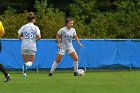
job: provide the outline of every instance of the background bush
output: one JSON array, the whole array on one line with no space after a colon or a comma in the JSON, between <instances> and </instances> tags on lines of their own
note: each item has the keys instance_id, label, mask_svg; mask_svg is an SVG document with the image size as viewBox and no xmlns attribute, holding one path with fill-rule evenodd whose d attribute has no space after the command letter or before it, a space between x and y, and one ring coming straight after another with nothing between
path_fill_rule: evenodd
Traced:
<instances>
[{"instance_id":1,"label":"background bush","mask_svg":"<svg viewBox=\"0 0 140 93\"><path fill-rule=\"evenodd\" d=\"M51 0L35 0L30 10L28 5L27 8L23 5L24 7L23 6L24 11L12 6L16 6L15 4L13 5L7 5L7 9L5 10L3 8L3 11L0 16L0 20L3 22L5 29L6 33L5 38L16 38L18 29L23 25L26 24L26 19L27 13L31 10L36 13L37 19L36 25L39 26L40 30L41 30L42 38L55 38L55 36L57 32L60 28L64 26L64 22L66 17L70 17L69 16L73 18L75 22L74 26L77 31L78 36L81 38L139 38L140 36L140 1L138 0L73 0L66 2L67 0L55 0L49 1ZM60 4L59 5L59 1L62 3ZM23 3L23 1L21 0L20 1Z\"/></svg>"}]
</instances>

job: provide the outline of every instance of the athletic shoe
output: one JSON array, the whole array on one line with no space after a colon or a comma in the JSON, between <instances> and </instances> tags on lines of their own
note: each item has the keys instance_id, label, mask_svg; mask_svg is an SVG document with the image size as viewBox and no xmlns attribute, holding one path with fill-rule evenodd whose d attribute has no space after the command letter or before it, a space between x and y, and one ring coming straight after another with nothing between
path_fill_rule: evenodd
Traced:
<instances>
[{"instance_id":1,"label":"athletic shoe","mask_svg":"<svg viewBox=\"0 0 140 93\"><path fill-rule=\"evenodd\" d=\"M76 72L74 72L74 76L78 76L78 73Z\"/></svg>"},{"instance_id":2,"label":"athletic shoe","mask_svg":"<svg viewBox=\"0 0 140 93\"><path fill-rule=\"evenodd\" d=\"M5 78L4 82L7 82L11 80L11 76L9 75Z\"/></svg>"},{"instance_id":3,"label":"athletic shoe","mask_svg":"<svg viewBox=\"0 0 140 93\"><path fill-rule=\"evenodd\" d=\"M26 73L24 73L22 77L25 78L27 77Z\"/></svg>"},{"instance_id":4,"label":"athletic shoe","mask_svg":"<svg viewBox=\"0 0 140 93\"><path fill-rule=\"evenodd\" d=\"M51 74L50 72L48 76L52 76L52 72Z\"/></svg>"}]
</instances>

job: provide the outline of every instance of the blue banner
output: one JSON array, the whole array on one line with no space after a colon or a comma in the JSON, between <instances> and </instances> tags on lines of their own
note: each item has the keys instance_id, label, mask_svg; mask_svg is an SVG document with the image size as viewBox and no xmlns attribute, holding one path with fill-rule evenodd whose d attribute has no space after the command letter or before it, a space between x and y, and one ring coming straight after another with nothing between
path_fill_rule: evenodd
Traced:
<instances>
[{"instance_id":1,"label":"blue banner","mask_svg":"<svg viewBox=\"0 0 140 93\"><path fill-rule=\"evenodd\" d=\"M93 68L109 66L114 65L120 65L128 67L140 67L140 40L81 40L81 43L85 46L82 48L80 48L74 39L73 44L75 49L79 57L79 67L84 67ZM21 53L21 41L19 40L12 40L8 39L10 40L2 40L2 50L0 54L0 63L1 63L7 68L21 68L23 64L23 59ZM37 42L37 47L38 51L36 52L36 56L35 61L32 67L30 68L50 68L52 64L56 58L58 51L57 44L56 40L39 40L41 41ZM58 67L59 68L72 68L73 66L73 61L71 57L67 53L63 58L61 62Z\"/></svg>"}]
</instances>

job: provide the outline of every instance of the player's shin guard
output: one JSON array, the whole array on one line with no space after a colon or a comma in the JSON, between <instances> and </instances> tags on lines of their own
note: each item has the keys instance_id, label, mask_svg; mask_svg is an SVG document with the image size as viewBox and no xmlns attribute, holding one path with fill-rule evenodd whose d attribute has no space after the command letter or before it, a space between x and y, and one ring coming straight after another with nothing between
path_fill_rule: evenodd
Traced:
<instances>
[{"instance_id":1,"label":"player's shin guard","mask_svg":"<svg viewBox=\"0 0 140 93\"><path fill-rule=\"evenodd\" d=\"M78 72L78 61L74 61L74 72Z\"/></svg>"},{"instance_id":2,"label":"player's shin guard","mask_svg":"<svg viewBox=\"0 0 140 93\"><path fill-rule=\"evenodd\" d=\"M23 74L27 72L27 67L25 63L24 62L23 69Z\"/></svg>"},{"instance_id":3,"label":"player's shin guard","mask_svg":"<svg viewBox=\"0 0 140 93\"><path fill-rule=\"evenodd\" d=\"M0 69L4 75L6 79L8 77L8 73L7 72L2 64L0 64Z\"/></svg>"},{"instance_id":4,"label":"player's shin guard","mask_svg":"<svg viewBox=\"0 0 140 93\"><path fill-rule=\"evenodd\" d=\"M53 63L51 68L50 73L53 73L56 68L57 68L58 64L58 62L57 64L55 60L54 63Z\"/></svg>"}]
</instances>

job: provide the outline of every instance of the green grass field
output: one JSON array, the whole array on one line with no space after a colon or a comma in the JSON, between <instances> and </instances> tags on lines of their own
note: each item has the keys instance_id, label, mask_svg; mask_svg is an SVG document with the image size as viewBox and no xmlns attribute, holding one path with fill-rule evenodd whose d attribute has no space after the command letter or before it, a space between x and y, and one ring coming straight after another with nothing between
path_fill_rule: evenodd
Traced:
<instances>
[{"instance_id":1,"label":"green grass field","mask_svg":"<svg viewBox=\"0 0 140 93\"><path fill-rule=\"evenodd\" d=\"M55 73L53 77L48 77L48 73L42 73L36 74L30 73L26 79L23 79L21 74L11 73L12 79L11 81L7 83L3 83L3 77L1 73L0 74L0 93L140 93L140 71L122 71L118 72L90 72L86 73L86 75L82 77L75 77L74 78L73 73L65 73L59 72L61 73Z\"/></svg>"}]
</instances>

